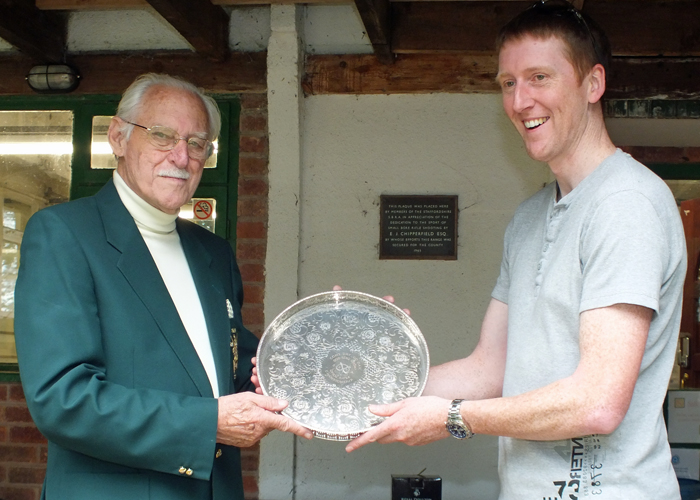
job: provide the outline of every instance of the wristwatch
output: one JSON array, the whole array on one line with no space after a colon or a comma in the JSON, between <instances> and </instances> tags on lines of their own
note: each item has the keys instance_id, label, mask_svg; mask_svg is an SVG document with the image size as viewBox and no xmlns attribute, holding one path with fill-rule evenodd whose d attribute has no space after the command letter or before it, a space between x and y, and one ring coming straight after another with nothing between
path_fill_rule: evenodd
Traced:
<instances>
[{"instance_id":1,"label":"wristwatch","mask_svg":"<svg viewBox=\"0 0 700 500\"><path fill-rule=\"evenodd\" d=\"M458 439L467 439L473 437L474 434L468 424L463 419L460 412L460 406L463 400L464 399L454 399L451 403L448 413L448 417L445 423L447 431L454 437Z\"/></svg>"}]
</instances>

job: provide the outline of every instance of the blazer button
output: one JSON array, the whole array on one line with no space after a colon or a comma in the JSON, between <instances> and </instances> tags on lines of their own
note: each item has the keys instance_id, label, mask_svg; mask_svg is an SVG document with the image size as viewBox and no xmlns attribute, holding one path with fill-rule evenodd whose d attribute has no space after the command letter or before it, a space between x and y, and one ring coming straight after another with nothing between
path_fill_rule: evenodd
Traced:
<instances>
[{"instance_id":1,"label":"blazer button","mask_svg":"<svg viewBox=\"0 0 700 500\"><path fill-rule=\"evenodd\" d=\"M215 456L215 458L218 458L222 456L222 451L221 449L217 449Z\"/></svg>"},{"instance_id":2,"label":"blazer button","mask_svg":"<svg viewBox=\"0 0 700 500\"><path fill-rule=\"evenodd\" d=\"M192 476L193 472L194 471L190 468L188 468L185 473L188 476Z\"/></svg>"},{"instance_id":3,"label":"blazer button","mask_svg":"<svg viewBox=\"0 0 700 500\"><path fill-rule=\"evenodd\" d=\"M179 469L179 473L181 474L185 474L187 470L184 466L181 466Z\"/></svg>"}]
</instances>

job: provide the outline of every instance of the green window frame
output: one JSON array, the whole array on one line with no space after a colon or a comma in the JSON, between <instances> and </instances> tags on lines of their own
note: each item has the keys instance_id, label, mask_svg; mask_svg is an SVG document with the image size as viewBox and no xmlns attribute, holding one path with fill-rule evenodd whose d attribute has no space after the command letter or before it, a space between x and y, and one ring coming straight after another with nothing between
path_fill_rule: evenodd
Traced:
<instances>
[{"instance_id":1,"label":"green window frame","mask_svg":"<svg viewBox=\"0 0 700 500\"><path fill-rule=\"evenodd\" d=\"M0 111L14 111L19 110L34 111L67 110L73 112L73 155L71 163L71 175L70 196L71 200L95 194L112 176L112 169L90 169L91 155L92 125L93 116L114 116L121 95L85 95L78 96L0 96ZM238 185L240 101L238 94L225 95L212 95L221 109L222 125L219 138L217 163L215 168L208 168L204 170L200 183L194 195L195 198L216 198L217 222L215 226L215 233L229 242L234 249L236 242L236 229ZM0 381L19 381L19 371L17 363L0 363Z\"/></svg>"}]
</instances>

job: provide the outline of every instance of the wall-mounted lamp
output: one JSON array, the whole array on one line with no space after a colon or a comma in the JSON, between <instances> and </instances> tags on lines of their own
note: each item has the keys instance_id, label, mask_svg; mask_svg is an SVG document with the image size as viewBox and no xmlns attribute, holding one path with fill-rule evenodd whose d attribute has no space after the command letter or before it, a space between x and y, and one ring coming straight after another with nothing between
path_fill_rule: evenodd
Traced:
<instances>
[{"instance_id":1,"label":"wall-mounted lamp","mask_svg":"<svg viewBox=\"0 0 700 500\"><path fill-rule=\"evenodd\" d=\"M78 86L80 77L73 68L67 65L40 65L32 68L26 78L29 86L35 91L39 93L67 93L72 91Z\"/></svg>"}]
</instances>

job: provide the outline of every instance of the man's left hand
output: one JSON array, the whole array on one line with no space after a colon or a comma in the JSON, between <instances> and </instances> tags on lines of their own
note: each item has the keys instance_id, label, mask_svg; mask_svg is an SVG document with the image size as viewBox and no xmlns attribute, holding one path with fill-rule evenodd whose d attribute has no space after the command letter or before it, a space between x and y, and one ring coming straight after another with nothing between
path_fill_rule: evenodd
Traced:
<instances>
[{"instance_id":1,"label":"man's left hand","mask_svg":"<svg viewBox=\"0 0 700 500\"><path fill-rule=\"evenodd\" d=\"M346 447L346 452L352 452L367 444L374 442L385 444L395 442L402 442L410 446L418 446L427 444L450 436L445 427L450 401L433 396L410 398L394 403L386 405L370 405L369 409L374 414L388 418L359 437L351 441Z\"/></svg>"}]
</instances>

